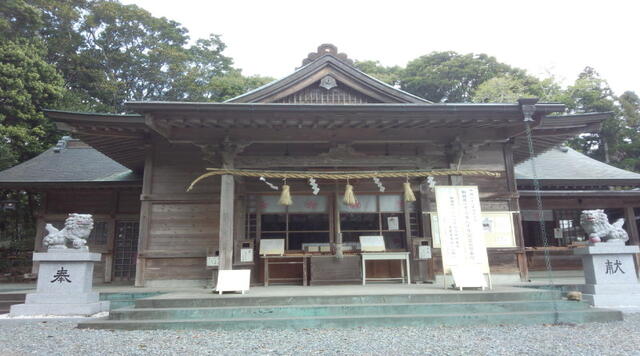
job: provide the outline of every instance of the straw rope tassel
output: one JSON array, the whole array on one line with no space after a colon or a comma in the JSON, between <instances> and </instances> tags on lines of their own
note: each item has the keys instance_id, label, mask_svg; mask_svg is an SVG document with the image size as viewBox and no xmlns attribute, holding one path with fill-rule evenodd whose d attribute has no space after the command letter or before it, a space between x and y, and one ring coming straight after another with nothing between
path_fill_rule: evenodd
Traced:
<instances>
[{"instance_id":1,"label":"straw rope tassel","mask_svg":"<svg viewBox=\"0 0 640 356\"><path fill-rule=\"evenodd\" d=\"M415 202L416 200L416 198L411 188L410 182L408 181L408 177L406 182L403 183L404 187L404 198L406 202Z\"/></svg>"},{"instance_id":2,"label":"straw rope tassel","mask_svg":"<svg viewBox=\"0 0 640 356\"><path fill-rule=\"evenodd\" d=\"M469 176L479 176L500 177L502 173L484 170L444 170L392 171L336 172L316 172L288 171L284 172L280 171L266 171L252 170L232 169L206 168L207 172L196 178L188 187L187 191L191 191L195 185L204 179L209 177L230 174L235 176L250 177L279 178L288 178L307 179L311 178L340 180L349 178L353 179L382 178L419 177L456 175Z\"/></svg>"},{"instance_id":3,"label":"straw rope tassel","mask_svg":"<svg viewBox=\"0 0 640 356\"><path fill-rule=\"evenodd\" d=\"M347 183L345 188L345 192L343 202L349 206L353 206L357 204L357 201L354 194L353 190L353 186L349 184L349 180L347 178Z\"/></svg>"},{"instance_id":4,"label":"straw rope tassel","mask_svg":"<svg viewBox=\"0 0 640 356\"><path fill-rule=\"evenodd\" d=\"M284 179L284 184L282 187L282 192L279 200L279 204L282 205L288 206L292 205L292 199L290 193L290 186L286 184L286 179Z\"/></svg>"}]
</instances>

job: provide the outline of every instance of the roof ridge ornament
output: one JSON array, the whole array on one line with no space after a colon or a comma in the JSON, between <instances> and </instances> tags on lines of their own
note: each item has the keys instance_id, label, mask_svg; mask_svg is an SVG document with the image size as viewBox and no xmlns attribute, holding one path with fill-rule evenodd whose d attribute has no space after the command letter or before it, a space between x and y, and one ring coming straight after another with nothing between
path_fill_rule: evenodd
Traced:
<instances>
[{"instance_id":1,"label":"roof ridge ornament","mask_svg":"<svg viewBox=\"0 0 640 356\"><path fill-rule=\"evenodd\" d=\"M302 65L304 66L325 55L331 55L336 58L352 66L354 65L353 61L347 57L346 53L338 53L337 47L332 44L327 43L319 45L317 52L313 52L309 53L307 57L303 60Z\"/></svg>"}]
</instances>

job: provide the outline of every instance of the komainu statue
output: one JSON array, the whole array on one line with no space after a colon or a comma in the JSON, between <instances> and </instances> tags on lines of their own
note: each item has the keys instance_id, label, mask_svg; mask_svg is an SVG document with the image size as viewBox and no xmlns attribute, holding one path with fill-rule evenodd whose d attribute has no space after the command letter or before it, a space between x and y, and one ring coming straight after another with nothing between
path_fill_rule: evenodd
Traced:
<instances>
[{"instance_id":1,"label":"komainu statue","mask_svg":"<svg viewBox=\"0 0 640 356\"><path fill-rule=\"evenodd\" d=\"M86 244L86 240L89 236L93 228L93 222L92 215L88 214L79 214L73 213L66 219L64 228L59 230L48 223L45 227L49 234L43 238L43 245L49 249L68 249L67 243L69 242L74 249L82 249Z\"/></svg>"},{"instance_id":2,"label":"komainu statue","mask_svg":"<svg viewBox=\"0 0 640 356\"><path fill-rule=\"evenodd\" d=\"M624 220L622 217L612 224L609 223L608 218L602 209L595 210L583 210L580 219L580 223L582 228L587 234L591 242L626 242L629 238L627 232L622 227L624 224Z\"/></svg>"}]
</instances>

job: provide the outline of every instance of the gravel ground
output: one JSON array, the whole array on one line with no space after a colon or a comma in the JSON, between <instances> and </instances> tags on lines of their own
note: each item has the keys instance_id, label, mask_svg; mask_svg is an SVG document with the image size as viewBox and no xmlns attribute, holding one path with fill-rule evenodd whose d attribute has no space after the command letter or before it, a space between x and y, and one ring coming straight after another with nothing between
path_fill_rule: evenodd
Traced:
<instances>
[{"instance_id":1,"label":"gravel ground","mask_svg":"<svg viewBox=\"0 0 640 356\"><path fill-rule=\"evenodd\" d=\"M73 321L23 321L0 324L0 352L3 356L16 355L219 355L300 355L308 354L327 355L409 355L413 354L462 355L640 355L640 314L626 314L624 322L597 323L570 325L451 327L363 328L346 329L231 331L192 330L184 331L121 331L76 329Z\"/></svg>"}]
</instances>

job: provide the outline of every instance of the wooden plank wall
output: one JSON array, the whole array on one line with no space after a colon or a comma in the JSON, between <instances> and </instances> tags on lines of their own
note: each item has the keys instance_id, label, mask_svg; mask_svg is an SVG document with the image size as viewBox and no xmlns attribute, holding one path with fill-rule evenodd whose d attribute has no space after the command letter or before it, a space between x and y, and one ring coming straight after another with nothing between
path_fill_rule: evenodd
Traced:
<instances>
[{"instance_id":1,"label":"wooden plank wall","mask_svg":"<svg viewBox=\"0 0 640 356\"><path fill-rule=\"evenodd\" d=\"M476 177L466 176L462 178L462 185L478 185L482 211L518 211L517 201L518 197L512 175L509 171L512 166L512 160L509 159L510 151L505 149L505 144L497 144L481 145L476 157L464 156L459 169L471 170L475 169L496 171L501 173L501 177ZM523 275L522 268L526 269L526 265L523 265L524 257L524 247L520 238L518 225L515 225L517 248L488 248L488 255L491 273L506 273ZM435 195L424 186L421 193L424 204L429 206L422 206L423 217L423 229L426 237L433 247L433 239L431 233L430 212L436 212ZM442 274L442 264L440 248L433 250L434 259L428 263L428 270L424 278L433 279L437 273ZM436 185L450 185L447 177L436 177ZM457 168L457 164L452 164L450 168Z\"/></svg>"},{"instance_id":2,"label":"wooden plank wall","mask_svg":"<svg viewBox=\"0 0 640 356\"><path fill-rule=\"evenodd\" d=\"M96 245L89 242L90 251L102 253L101 262L94 264L94 281L98 283L111 281L112 266L106 266L107 261L112 264L113 258L115 227L117 220L137 220L140 209L140 188L113 188L109 189L73 188L57 188L43 193L43 207L37 214L35 251L43 252L42 240L47 233L45 225L52 222L63 221L67 218L69 213L92 214L95 222L107 222L107 243L103 245ZM37 266L35 262L32 271L37 274Z\"/></svg>"},{"instance_id":3,"label":"wooden plank wall","mask_svg":"<svg viewBox=\"0 0 640 356\"><path fill-rule=\"evenodd\" d=\"M148 228L140 232L146 234L144 249L139 253L142 260L143 285L155 280L204 280L210 278L211 272L206 269L205 258L208 250L215 251L218 246L219 212L220 179L214 177L203 181L190 192L185 191L193 180L204 172L205 168L212 165L202 160L200 150L195 146L188 144L170 144L161 138L155 137L153 144L151 176L149 180L151 186L140 198L150 205L148 216Z\"/></svg>"}]
</instances>

